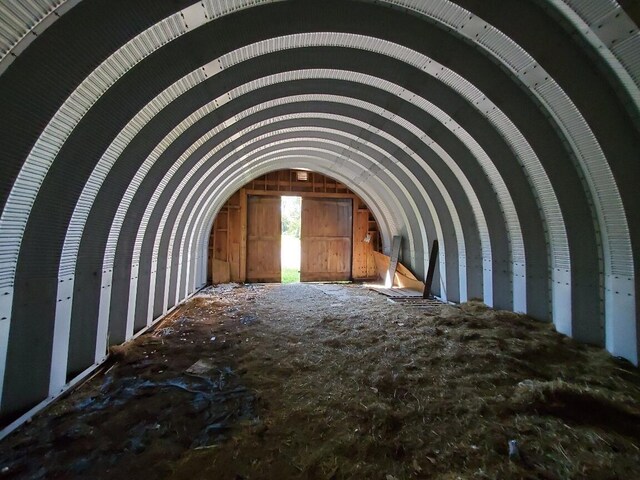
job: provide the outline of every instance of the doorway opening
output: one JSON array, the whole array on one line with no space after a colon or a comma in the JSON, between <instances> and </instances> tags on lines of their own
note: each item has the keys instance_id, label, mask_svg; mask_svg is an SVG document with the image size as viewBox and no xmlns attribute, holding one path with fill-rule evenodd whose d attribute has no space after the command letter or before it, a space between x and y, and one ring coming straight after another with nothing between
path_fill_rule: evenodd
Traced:
<instances>
[{"instance_id":1,"label":"doorway opening","mask_svg":"<svg viewBox=\"0 0 640 480\"><path fill-rule=\"evenodd\" d=\"M320 173L297 169L273 171L252 180L230 196L218 212L210 231L208 258L208 281L214 284L231 282L244 283L271 283L357 281L371 281L378 278L378 263L382 265L381 238L377 222L368 206L344 184Z\"/></svg>"},{"instance_id":2,"label":"doorway opening","mask_svg":"<svg viewBox=\"0 0 640 480\"><path fill-rule=\"evenodd\" d=\"M283 196L281 198L281 283L300 283L301 247L300 237L301 231L301 208L302 198L298 196Z\"/></svg>"}]
</instances>

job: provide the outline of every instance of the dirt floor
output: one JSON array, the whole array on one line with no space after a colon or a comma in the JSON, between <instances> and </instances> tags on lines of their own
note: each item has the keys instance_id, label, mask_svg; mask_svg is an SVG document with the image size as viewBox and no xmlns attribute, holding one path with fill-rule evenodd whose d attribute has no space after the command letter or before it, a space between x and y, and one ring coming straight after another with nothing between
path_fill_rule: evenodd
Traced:
<instances>
[{"instance_id":1,"label":"dirt floor","mask_svg":"<svg viewBox=\"0 0 640 480\"><path fill-rule=\"evenodd\" d=\"M364 479L395 480L421 478L448 479L640 479L640 371L594 347L584 346L554 332L551 326L508 312L490 310L478 303L424 309L391 303L385 297L357 285L220 286L205 290L150 332L124 347L115 348L109 368L0 443L0 478L101 479ZM515 440L518 449L509 456L509 442Z\"/></svg>"}]
</instances>

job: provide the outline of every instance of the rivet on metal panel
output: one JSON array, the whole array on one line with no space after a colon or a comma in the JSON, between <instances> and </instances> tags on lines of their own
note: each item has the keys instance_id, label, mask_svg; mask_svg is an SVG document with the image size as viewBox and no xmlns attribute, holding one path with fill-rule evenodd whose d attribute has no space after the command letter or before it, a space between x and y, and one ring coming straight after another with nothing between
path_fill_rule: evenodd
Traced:
<instances>
[{"instance_id":1,"label":"rivet on metal panel","mask_svg":"<svg viewBox=\"0 0 640 480\"><path fill-rule=\"evenodd\" d=\"M630 36L637 32L637 27L630 18L626 15L621 14L620 8L612 11L597 21L594 32L607 47L610 47L616 43L619 43L625 40Z\"/></svg>"},{"instance_id":2,"label":"rivet on metal panel","mask_svg":"<svg viewBox=\"0 0 640 480\"><path fill-rule=\"evenodd\" d=\"M184 9L180 13L183 20L184 20L185 26L188 30L192 30L206 23L207 19L205 9L201 3L196 3Z\"/></svg>"}]
</instances>

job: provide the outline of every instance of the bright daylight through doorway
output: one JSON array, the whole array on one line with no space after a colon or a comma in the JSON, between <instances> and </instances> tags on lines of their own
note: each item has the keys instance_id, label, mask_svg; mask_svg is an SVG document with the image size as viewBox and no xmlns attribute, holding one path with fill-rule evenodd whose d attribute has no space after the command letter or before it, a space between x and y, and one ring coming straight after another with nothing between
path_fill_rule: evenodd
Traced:
<instances>
[{"instance_id":1,"label":"bright daylight through doorway","mask_svg":"<svg viewBox=\"0 0 640 480\"><path fill-rule=\"evenodd\" d=\"M282 283L295 283L300 281L300 273L301 251L300 241L301 219L301 197L285 196L281 196L281 223L282 227L281 248L281 261Z\"/></svg>"}]
</instances>

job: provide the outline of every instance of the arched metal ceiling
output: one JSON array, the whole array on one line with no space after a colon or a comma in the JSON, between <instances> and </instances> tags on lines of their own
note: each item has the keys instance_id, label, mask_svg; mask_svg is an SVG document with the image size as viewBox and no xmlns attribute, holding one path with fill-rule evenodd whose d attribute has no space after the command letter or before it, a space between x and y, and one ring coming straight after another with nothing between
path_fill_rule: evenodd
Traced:
<instances>
[{"instance_id":1,"label":"arched metal ceiling","mask_svg":"<svg viewBox=\"0 0 640 480\"><path fill-rule=\"evenodd\" d=\"M131 6L97 1L11 0L0 5L0 89L4 115L0 120L2 214L0 224L0 407L3 419L12 419L49 398L104 359L107 343L127 340L206 282L206 239L216 212L231 193L249 180L277 168L306 167L340 179L369 203L381 225L386 247L394 233L405 236L404 261L422 275L432 238L441 240L440 294L456 301L480 295L489 303L553 321L560 331L638 363L636 248L640 232L636 188L640 147L639 121L640 39L638 28L615 1L523 0L494 8L487 2L436 0L277 2L256 0L140 1Z\"/></svg>"}]
</instances>

